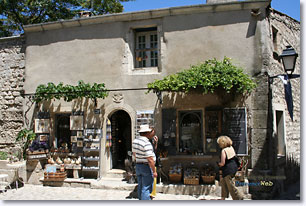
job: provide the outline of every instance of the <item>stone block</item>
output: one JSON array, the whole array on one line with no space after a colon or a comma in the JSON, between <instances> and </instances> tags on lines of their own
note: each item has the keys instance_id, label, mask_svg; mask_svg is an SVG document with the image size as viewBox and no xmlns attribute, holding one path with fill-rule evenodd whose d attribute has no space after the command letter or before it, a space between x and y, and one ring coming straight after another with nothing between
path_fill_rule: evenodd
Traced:
<instances>
[{"instance_id":1,"label":"stone block","mask_svg":"<svg viewBox=\"0 0 306 206\"><path fill-rule=\"evenodd\" d=\"M255 128L259 129L260 128L265 129L267 128L267 124L268 112L264 110L253 110L253 123L252 127Z\"/></svg>"}]
</instances>

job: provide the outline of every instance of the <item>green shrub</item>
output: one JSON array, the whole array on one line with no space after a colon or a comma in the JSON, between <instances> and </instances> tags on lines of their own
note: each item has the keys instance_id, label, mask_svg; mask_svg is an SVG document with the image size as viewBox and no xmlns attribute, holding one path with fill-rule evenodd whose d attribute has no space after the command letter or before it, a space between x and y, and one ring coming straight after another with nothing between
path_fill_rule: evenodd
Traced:
<instances>
[{"instance_id":1,"label":"green shrub","mask_svg":"<svg viewBox=\"0 0 306 206\"><path fill-rule=\"evenodd\" d=\"M6 152L0 151L0 160L7 160L8 156L8 153Z\"/></svg>"}]
</instances>

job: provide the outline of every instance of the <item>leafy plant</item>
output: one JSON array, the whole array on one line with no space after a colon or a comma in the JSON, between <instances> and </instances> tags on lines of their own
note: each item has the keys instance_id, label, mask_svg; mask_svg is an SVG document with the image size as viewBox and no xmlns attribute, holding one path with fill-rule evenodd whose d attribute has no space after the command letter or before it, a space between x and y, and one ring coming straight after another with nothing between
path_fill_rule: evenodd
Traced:
<instances>
[{"instance_id":1,"label":"leafy plant","mask_svg":"<svg viewBox=\"0 0 306 206\"><path fill-rule=\"evenodd\" d=\"M80 11L86 11L90 10L94 15L100 15L112 13L119 13L123 11L123 7L122 2L126 2L131 0L0 0L0 37L8 36L14 34L18 34L23 33L24 25L31 24L35 24L48 22L55 21L63 19L71 19L77 16Z\"/></svg>"},{"instance_id":2,"label":"leafy plant","mask_svg":"<svg viewBox=\"0 0 306 206\"><path fill-rule=\"evenodd\" d=\"M105 84L99 84L95 83L91 86L89 83L85 83L81 80L82 81L79 81L77 86L67 85L63 85L63 83L62 82L57 85L54 84L49 82L47 85L39 85L36 90L35 96L34 97L34 101L38 103L46 100L59 99L63 98L65 102L66 101L69 102L73 100L74 99L85 97L86 98L92 98L90 99L95 100L98 98L103 98L103 99L108 96L108 93L105 87Z\"/></svg>"},{"instance_id":3,"label":"leafy plant","mask_svg":"<svg viewBox=\"0 0 306 206\"><path fill-rule=\"evenodd\" d=\"M161 80L156 80L153 82L148 84L148 92L153 91L167 91L182 92L187 93L191 90L198 89L204 93L213 93L216 89L220 88L224 89L228 93L237 93L244 94L249 93L256 88L256 84L248 75L244 74L242 69L237 67L232 64L229 58L225 57L222 61L217 61L216 59L208 60L201 64L197 65L192 65L190 69L167 76Z\"/></svg>"},{"instance_id":4,"label":"leafy plant","mask_svg":"<svg viewBox=\"0 0 306 206\"><path fill-rule=\"evenodd\" d=\"M8 156L8 153L6 152L0 151L0 160L7 160Z\"/></svg>"},{"instance_id":5,"label":"leafy plant","mask_svg":"<svg viewBox=\"0 0 306 206\"><path fill-rule=\"evenodd\" d=\"M36 136L36 135L33 130L23 129L18 133L16 140L17 141L21 141L23 144L23 157L25 158L26 153L26 149L28 148L30 143L34 140L35 140Z\"/></svg>"}]
</instances>

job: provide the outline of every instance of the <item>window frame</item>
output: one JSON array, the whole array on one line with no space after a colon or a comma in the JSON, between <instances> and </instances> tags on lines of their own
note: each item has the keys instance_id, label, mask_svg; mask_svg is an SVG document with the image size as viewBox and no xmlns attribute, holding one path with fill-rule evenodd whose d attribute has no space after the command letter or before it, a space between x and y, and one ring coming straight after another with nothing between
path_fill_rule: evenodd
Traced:
<instances>
[{"instance_id":1,"label":"window frame","mask_svg":"<svg viewBox=\"0 0 306 206\"><path fill-rule=\"evenodd\" d=\"M140 28L134 29L134 52L133 50L134 58L134 69L142 69L155 68L159 68L160 64L160 37L157 26L152 26L154 27ZM139 48L139 38L140 36L144 37L145 43L145 48ZM154 41L156 45L156 48L151 48L151 35L152 35L156 36L156 40ZM155 60L154 64L152 65L151 59ZM156 53L152 59L152 52ZM142 55L138 55L138 52L143 52ZM145 53L145 60L142 59L144 55Z\"/></svg>"},{"instance_id":2,"label":"window frame","mask_svg":"<svg viewBox=\"0 0 306 206\"><path fill-rule=\"evenodd\" d=\"M280 157L286 156L286 130L285 112L282 110L275 109L275 133L277 137L277 156ZM282 154L278 151L283 150L283 154ZM277 114L281 114L280 116ZM282 148L282 149L280 148L281 146Z\"/></svg>"},{"instance_id":3,"label":"window frame","mask_svg":"<svg viewBox=\"0 0 306 206\"><path fill-rule=\"evenodd\" d=\"M203 122L204 124L203 117L203 109L193 109L191 110L177 110L177 119L178 124L177 131L178 129L177 135L178 133L177 138L176 146L177 148L177 154L184 154L186 153L181 152L180 143L182 131L182 129L181 125L182 121L181 117L182 113L186 113L182 116L186 116L187 114L199 112L200 113L199 118L200 116L200 124L201 130L200 132L201 136L202 150L203 156L205 153L204 147L205 149L204 140L204 131ZM185 154L192 156L193 154Z\"/></svg>"}]
</instances>

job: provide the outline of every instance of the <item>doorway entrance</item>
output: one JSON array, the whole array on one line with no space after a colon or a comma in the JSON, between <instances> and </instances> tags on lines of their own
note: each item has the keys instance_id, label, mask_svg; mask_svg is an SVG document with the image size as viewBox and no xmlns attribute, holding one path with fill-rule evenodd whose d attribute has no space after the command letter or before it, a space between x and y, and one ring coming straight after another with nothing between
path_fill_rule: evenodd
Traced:
<instances>
[{"instance_id":1,"label":"doorway entrance","mask_svg":"<svg viewBox=\"0 0 306 206\"><path fill-rule=\"evenodd\" d=\"M119 110L112 114L110 118L109 118L111 122L112 140L112 145L111 149L112 155L112 169L125 169L124 161L127 157L127 152L132 150L131 149L131 143L132 145L131 137L132 139L131 132L131 119L128 113L122 110Z\"/></svg>"},{"instance_id":2,"label":"doorway entrance","mask_svg":"<svg viewBox=\"0 0 306 206\"><path fill-rule=\"evenodd\" d=\"M62 147L67 146L70 151L71 148L71 140L70 135L71 137L70 124L70 114L57 114L55 119L56 129L56 147L58 148Z\"/></svg>"}]
</instances>

